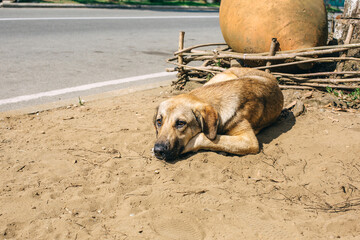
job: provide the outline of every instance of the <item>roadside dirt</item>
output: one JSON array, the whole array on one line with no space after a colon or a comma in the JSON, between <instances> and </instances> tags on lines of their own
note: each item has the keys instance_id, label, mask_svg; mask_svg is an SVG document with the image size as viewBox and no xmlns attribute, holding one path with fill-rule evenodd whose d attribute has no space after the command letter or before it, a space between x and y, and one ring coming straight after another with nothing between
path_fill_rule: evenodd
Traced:
<instances>
[{"instance_id":1,"label":"roadside dirt","mask_svg":"<svg viewBox=\"0 0 360 240\"><path fill-rule=\"evenodd\" d=\"M151 152L155 137L152 119L157 103L176 93L169 86L135 93L128 95L88 102L83 106L70 106L33 114L13 115L6 113L0 113L0 239L228 239L360 239L360 110L348 112L336 111L328 105L333 99L329 94L285 90L286 105L293 105L294 112L287 112L277 123L258 134L262 150L258 155L232 156L206 151L185 156L177 162L167 163L156 159ZM301 102L305 104L304 113ZM291 104L298 99L298 104Z\"/></svg>"}]
</instances>

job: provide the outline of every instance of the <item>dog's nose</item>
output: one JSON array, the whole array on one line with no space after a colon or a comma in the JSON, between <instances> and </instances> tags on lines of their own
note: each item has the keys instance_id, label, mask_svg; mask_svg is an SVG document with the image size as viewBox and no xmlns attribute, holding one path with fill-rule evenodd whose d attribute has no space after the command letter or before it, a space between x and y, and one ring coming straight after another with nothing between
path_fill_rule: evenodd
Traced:
<instances>
[{"instance_id":1,"label":"dog's nose","mask_svg":"<svg viewBox=\"0 0 360 240\"><path fill-rule=\"evenodd\" d=\"M167 144L163 143L156 143L154 146L154 153L156 157L160 159L164 159L169 148Z\"/></svg>"}]
</instances>

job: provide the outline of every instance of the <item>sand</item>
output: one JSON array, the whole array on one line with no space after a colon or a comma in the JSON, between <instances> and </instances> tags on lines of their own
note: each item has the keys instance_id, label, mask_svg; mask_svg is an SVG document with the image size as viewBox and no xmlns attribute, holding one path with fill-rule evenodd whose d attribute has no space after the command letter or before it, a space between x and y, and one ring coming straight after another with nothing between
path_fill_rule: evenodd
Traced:
<instances>
[{"instance_id":1,"label":"sand","mask_svg":"<svg viewBox=\"0 0 360 240\"><path fill-rule=\"evenodd\" d=\"M177 93L170 86L87 102L82 106L72 105L31 114L0 113L0 239L209 239L360 239L360 110L347 112L337 111L327 105L328 94L285 90L286 105L297 99L305 102L306 112L296 117L291 113L260 133L261 152L255 155L237 156L205 151L187 155L172 164L155 159L151 152L155 139L155 134L152 119L156 105L165 98Z\"/></svg>"}]
</instances>

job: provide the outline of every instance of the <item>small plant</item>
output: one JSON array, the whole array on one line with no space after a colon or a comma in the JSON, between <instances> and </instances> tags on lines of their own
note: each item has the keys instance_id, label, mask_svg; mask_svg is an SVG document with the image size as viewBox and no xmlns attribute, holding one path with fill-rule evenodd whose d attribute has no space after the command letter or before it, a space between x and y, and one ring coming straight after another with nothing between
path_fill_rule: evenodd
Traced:
<instances>
[{"instance_id":1,"label":"small plant","mask_svg":"<svg viewBox=\"0 0 360 240\"><path fill-rule=\"evenodd\" d=\"M341 90L339 91L337 91L329 87L326 87L327 92L334 95L335 96L340 100L341 100L346 103L347 107L358 108L360 105L360 88L356 88L354 91L350 92L345 92Z\"/></svg>"},{"instance_id":2,"label":"small plant","mask_svg":"<svg viewBox=\"0 0 360 240\"><path fill-rule=\"evenodd\" d=\"M84 105L85 101L83 99L82 100L80 96L78 97L79 101L79 105L82 106Z\"/></svg>"},{"instance_id":3,"label":"small plant","mask_svg":"<svg viewBox=\"0 0 360 240\"><path fill-rule=\"evenodd\" d=\"M221 60L220 59L216 62L216 66L221 67Z\"/></svg>"},{"instance_id":4,"label":"small plant","mask_svg":"<svg viewBox=\"0 0 360 240\"><path fill-rule=\"evenodd\" d=\"M330 87L326 87L327 92L331 94L335 94L333 95L338 96L338 93Z\"/></svg>"},{"instance_id":5,"label":"small plant","mask_svg":"<svg viewBox=\"0 0 360 240\"><path fill-rule=\"evenodd\" d=\"M214 75L210 73L206 76L206 80L208 81L212 78L213 78Z\"/></svg>"},{"instance_id":6,"label":"small plant","mask_svg":"<svg viewBox=\"0 0 360 240\"><path fill-rule=\"evenodd\" d=\"M360 100L360 88L356 88L358 89L354 89L356 90L352 92L348 95L350 95L352 100Z\"/></svg>"},{"instance_id":7,"label":"small plant","mask_svg":"<svg viewBox=\"0 0 360 240\"><path fill-rule=\"evenodd\" d=\"M327 6L326 9L328 13L342 13L342 11L343 10L339 9L339 7Z\"/></svg>"}]
</instances>

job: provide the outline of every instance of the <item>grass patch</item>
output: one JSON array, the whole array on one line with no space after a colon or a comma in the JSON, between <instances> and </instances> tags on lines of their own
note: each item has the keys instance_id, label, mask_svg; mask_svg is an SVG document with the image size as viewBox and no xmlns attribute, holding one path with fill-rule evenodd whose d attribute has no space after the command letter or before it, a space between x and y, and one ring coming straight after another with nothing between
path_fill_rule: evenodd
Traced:
<instances>
[{"instance_id":1,"label":"grass patch","mask_svg":"<svg viewBox=\"0 0 360 240\"><path fill-rule=\"evenodd\" d=\"M326 6L326 9L328 13L342 13L342 10L337 7L330 6Z\"/></svg>"},{"instance_id":2,"label":"grass patch","mask_svg":"<svg viewBox=\"0 0 360 240\"><path fill-rule=\"evenodd\" d=\"M356 108L356 109L360 108L360 88L357 88L353 91L341 91L343 90L338 91L333 89L329 87L326 88L326 89L328 93L333 94L337 99L346 103L346 106L350 108Z\"/></svg>"},{"instance_id":3,"label":"grass patch","mask_svg":"<svg viewBox=\"0 0 360 240\"><path fill-rule=\"evenodd\" d=\"M124 5L157 5L180 6L198 6L219 7L221 3L205 3L201 1L182 1L148 0L140 0L136 1L120 0L19 0L19 2L26 3L46 3L69 4L101 4Z\"/></svg>"}]
</instances>

